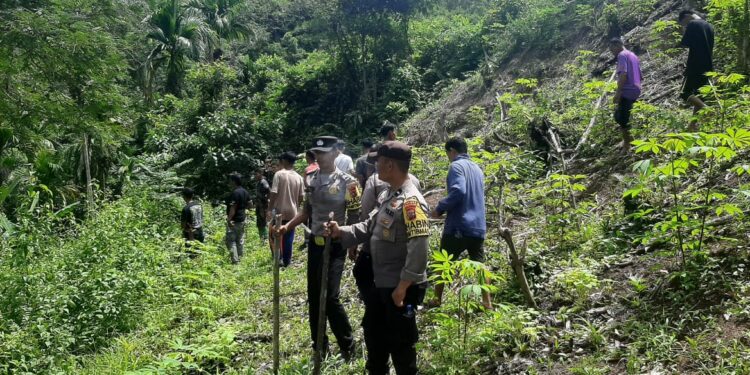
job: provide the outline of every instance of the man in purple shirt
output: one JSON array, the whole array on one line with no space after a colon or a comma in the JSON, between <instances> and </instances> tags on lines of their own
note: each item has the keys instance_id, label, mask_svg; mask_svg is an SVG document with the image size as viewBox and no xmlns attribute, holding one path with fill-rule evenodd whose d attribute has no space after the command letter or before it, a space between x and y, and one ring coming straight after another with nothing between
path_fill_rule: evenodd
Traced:
<instances>
[{"instance_id":1,"label":"man in purple shirt","mask_svg":"<svg viewBox=\"0 0 750 375\"><path fill-rule=\"evenodd\" d=\"M629 123L631 110L641 93L641 77L640 62L637 56L632 52L626 49L623 42L620 38L612 38L609 43L609 50L616 56L617 60L616 74L617 76L617 88L613 100L616 107L614 113L615 121L619 124L623 139L623 151L627 153L632 140Z\"/></svg>"}]
</instances>

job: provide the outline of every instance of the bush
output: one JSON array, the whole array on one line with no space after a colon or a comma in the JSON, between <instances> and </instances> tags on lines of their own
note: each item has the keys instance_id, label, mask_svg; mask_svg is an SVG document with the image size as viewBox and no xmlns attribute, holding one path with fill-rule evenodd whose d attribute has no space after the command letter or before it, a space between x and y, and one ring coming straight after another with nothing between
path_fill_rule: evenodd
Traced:
<instances>
[{"instance_id":1,"label":"bush","mask_svg":"<svg viewBox=\"0 0 750 375\"><path fill-rule=\"evenodd\" d=\"M30 230L0 244L0 355L0 373L39 373L70 368L63 358L71 354L85 354L108 344L113 336L132 329L140 317L157 274L167 271L173 248L163 248L176 216L164 213L178 212L173 200L155 198L147 191L128 194L125 198L101 209L96 217L70 229L67 233L57 233L50 230ZM26 256L19 259L19 249L27 249Z\"/></svg>"}]
</instances>

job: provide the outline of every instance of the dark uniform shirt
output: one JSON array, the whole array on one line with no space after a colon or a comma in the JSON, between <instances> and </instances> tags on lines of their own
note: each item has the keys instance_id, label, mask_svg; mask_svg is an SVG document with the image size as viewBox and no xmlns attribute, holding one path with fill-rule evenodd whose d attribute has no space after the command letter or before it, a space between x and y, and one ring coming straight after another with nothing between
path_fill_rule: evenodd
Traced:
<instances>
[{"instance_id":1,"label":"dark uniform shirt","mask_svg":"<svg viewBox=\"0 0 750 375\"><path fill-rule=\"evenodd\" d=\"M401 280L409 280L416 284L422 283L427 280L426 270L428 258L429 242L429 223L426 212L429 210L423 197L411 180L407 180L399 189L389 189L381 194L377 209L372 211L367 219L360 223L340 228L343 247L349 247L369 240L375 284L379 288L392 288L397 286Z\"/></svg>"}]
</instances>

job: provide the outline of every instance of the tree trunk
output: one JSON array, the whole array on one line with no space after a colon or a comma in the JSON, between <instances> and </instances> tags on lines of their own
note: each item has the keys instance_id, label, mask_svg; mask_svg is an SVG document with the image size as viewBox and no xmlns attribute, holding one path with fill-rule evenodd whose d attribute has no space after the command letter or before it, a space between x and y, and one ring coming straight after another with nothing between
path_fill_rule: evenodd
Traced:
<instances>
[{"instance_id":1,"label":"tree trunk","mask_svg":"<svg viewBox=\"0 0 750 375\"><path fill-rule=\"evenodd\" d=\"M741 24L740 37L740 46L738 53L740 61L739 67L741 72L745 74L750 74L750 0L745 0L743 12L743 20Z\"/></svg>"},{"instance_id":2,"label":"tree trunk","mask_svg":"<svg viewBox=\"0 0 750 375\"><path fill-rule=\"evenodd\" d=\"M514 243L513 244L512 232L509 228L503 227L500 231L500 236L504 239L508 246L511 259L511 265L516 275L517 280L524 296L528 306L538 310L538 307L529 286L523 267L523 260L519 255L516 250Z\"/></svg>"},{"instance_id":3,"label":"tree trunk","mask_svg":"<svg viewBox=\"0 0 750 375\"><path fill-rule=\"evenodd\" d=\"M94 200L92 182L90 165L89 138L88 134L84 134L83 143L82 155L84 163L85 174L86 182L87 206L87 211L90 212L92 211L94 204Z\"/></svg>"}]
</instances>

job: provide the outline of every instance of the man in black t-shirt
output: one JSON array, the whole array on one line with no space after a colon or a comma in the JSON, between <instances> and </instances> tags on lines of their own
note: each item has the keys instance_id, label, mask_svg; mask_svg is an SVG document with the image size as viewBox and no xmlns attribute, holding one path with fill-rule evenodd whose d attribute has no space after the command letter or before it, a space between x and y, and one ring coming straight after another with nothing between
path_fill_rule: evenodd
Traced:
<instances>
[{"instance_id":1,"label":"man in black t-shirt","mask_svg":"<svg viewBox=\"0 0 750 375\"><path fill-rule=\"evenodd\" d=\"M694 113L702 109L706 106L702 99L698 96L700 87L708 85L708 77L704 74L713 70L714 29L709 23L702 19L694 12L690 10L684 10L679 13L678 21L682 25L683 31L683 36L679 46L689 48L688 58L684 75L685 77L681 98L693 106ZM695 130L695 122L691 122L691 130Z\"/></svg>"},{"instance_id":2,"label":"man in black t-shirt","mask_svg":"<svg viewBox=\"0 0 750 375\"><path fill-rule=\"evenodd\" d=\"M249 205L250 199L249 193L242 187L241 176L238 174L231 174L229 177L229 186L233 190L226 203L227 207L227 225L225 241L230 253L231 260L233 264L238 264L244 252L244 234L246 215L246 211Z\"/></svg>"},{"instance_id":3,"label":"man in black t-shirt","mask_svg":"<svg viewBox=\"0 0 750 375\"><path fill-rule=\"evenodd\" d=\"M255 205L256 221L256 226L258 230L260 239L265 242L268 238L268 228L266 214L268 207L270 191L270 186L263 174L262 170L255 171L256 186L255 197L254 201Z\"/></svg>"},{"instance_id":4,"label":"man in black t-shirt","mask_svg":"<svg viewBox=\"0 0 750 375\"><path fill-rule=\"evenodd\" d=\"M201 204L198 202L193 200L194 194L193 190L189 188L184 188L182 192L182 196L186 204L183 208L181 214L181 223L184 237L187 243L187 247L190 247L190 242L196 240L200 242L204 242L203 225L203 212Z\"/></svg>"}]
</instances>

